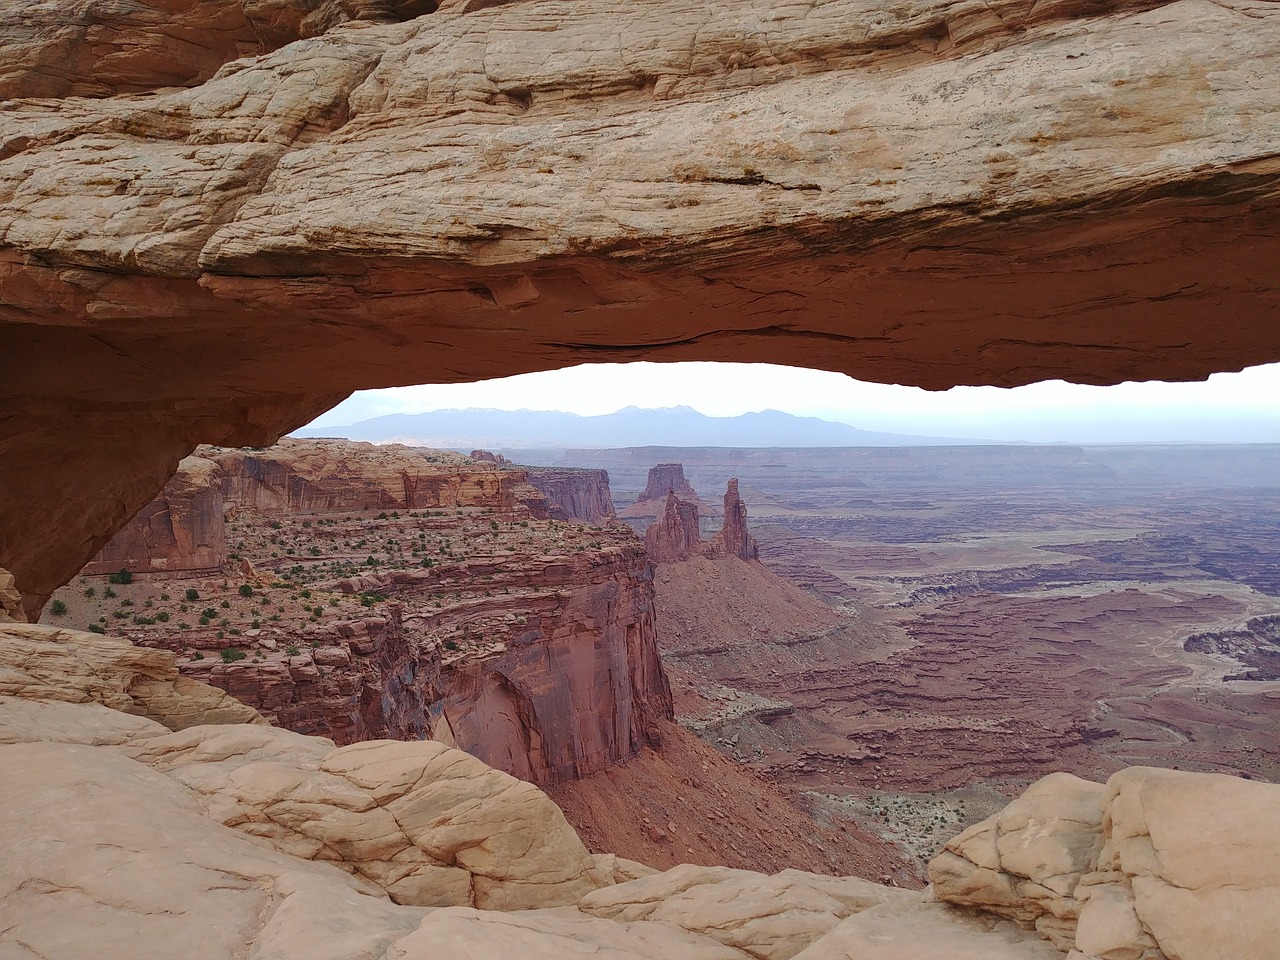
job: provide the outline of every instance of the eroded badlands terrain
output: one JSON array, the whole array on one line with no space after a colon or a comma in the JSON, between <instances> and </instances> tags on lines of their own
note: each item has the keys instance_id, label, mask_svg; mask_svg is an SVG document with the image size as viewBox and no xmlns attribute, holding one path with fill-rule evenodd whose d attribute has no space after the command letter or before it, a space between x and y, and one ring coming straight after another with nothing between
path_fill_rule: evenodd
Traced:
<instances>
[{"instance_id":1,"label":"eroded badlands terrain","mask_svg":"<svg viewBox=\"0 0 1280 960\"><path fill-rule=\"evenodd\" d=\"M616 499L624 505L646 485L645 463L680 458L694 490L703 495L736 475L765 567L782 578L770 580L733 558L658 565L655 586L665 656L679 719L742 764L819 797L829 813L869 819L922 855L930 854L949 829L987 814L1034 779L1056 769L1100 779L1130 763L1228 773L1270 780L1280 777L1280 688L1268 680L1276 649L1270 617L1280 611L1275 543L1280 531L1278 448L965 448L937 449L568 451L563 461L609 469Z\"/></svg>"}]
</instances>

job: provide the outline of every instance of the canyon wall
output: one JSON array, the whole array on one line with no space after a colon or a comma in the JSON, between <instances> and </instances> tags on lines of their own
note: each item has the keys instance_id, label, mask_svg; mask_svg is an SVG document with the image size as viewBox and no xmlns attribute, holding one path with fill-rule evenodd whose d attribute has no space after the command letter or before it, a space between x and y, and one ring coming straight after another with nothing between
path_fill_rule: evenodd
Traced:
<instances>
[{"instance_id":1,"label":"canyon wall","mask_svg":"<svg viewBox=\"0 0 1280 960\"><path fill-rule=\"evenodd\" d=\"M181 661L181 673L222 689L241 702L252 707L273 723L302 734L322 736L341 744L380 739L419 740L431 737L427 706L435 694L439 659L425 658L404 637L398 605L389 604L361 619L329 622L282 638L254 631L253 657L229 663L211 656Z\"/></svg>"},{"instance_id":2,"label":"canyon wall","mask_svg":"<svg viewBox=\"0 0 1280 960\"><path fill-rule=\"evenodd\" d=\"M321 513L366 510L409 510L472 507L544 517L545 500L528 482L524 471L500 469L497 464L472 461L442 450L423 454L405 446L286 439L264 452L212 448L208 454L224 468L223 492L228 508L248 508L260 513L298 512Z\"/></svg>"},{"instance_id":3,"label":"canyon wall","mask_svg":"<svg viewBox=\"0 0 1280 960\"><path fill-rule=\"evenodd\" d=\"M653 602L652 569L642 546L633 542L556 562L527 557L494 573L485 588L494 594L457 611L445 609L420 626L442 649L441 698L432 705L433 735L523 779L545 783L585 777L632 756L643 746L660 746L659 721L672 719L671 693L659 657ZM453 577L415 574L389 585L396 595L421 599L445 594L461 585ZM463 617L481 649L450 652L443 640ZM505 590L517 594L531 587L538 593L523 605L513 604Z\"/></svg>"},{"instance_id":4,"label":"canyon wall","mask_svg":"<svg viewBox=\"0 0 1280 960\"><path fill-rule=\"evenodd\" d=\"M222 468L211 460L194 456L185 458L174 475L156 498L147 504L83 569L85 574L106 574L125 569L131 572L158 575L180 575L220 570L226 559L227 547L224 517L223 484L226 478Z\"/></svg>"},{"instance_id":5,"label":"canyon wall","mask_svg":"<svg viewBox=\"0 0 1280 960\"><path fill-rule=\"evenodd\" d=\"M372 739L441 739L527 780L551 782L589 775L660 741L659 723L672 717L670 690L658 656L651 567L643 547L628 528L605 517L601 527L543 518L549 503L519 469L442 452L316 439L286 442L264 450L212 449L121 535L138 548L130 557L144 571L166 564L188 579L115 586L113 600L93 590L61 592L62 613L100 630L122 631L137 644L174 649L183 672L227 691L285 728L346 743ZM180 552L194 538L146 536L157 516L166 516L198 475L205 507L221 521L225 495L234 566L196 567ZM551 471L572 481L568 492L587 505L611 505L604 471ZM119 569L100 563L82 572L86 577Z\"/></svg>"},{"instance_id":6,"label":"canyon wall","mask_svg":"<svg viewBox=\"0 0 1280 960\"><path fill-rule=\"evenodd\" d=\"M604 470L538 467L527 467L528 482L543 494L547 502L547 517L556 520L577 520L597 525L616 513L609 484L609 474Z\"/></svg>"}]
</instances>

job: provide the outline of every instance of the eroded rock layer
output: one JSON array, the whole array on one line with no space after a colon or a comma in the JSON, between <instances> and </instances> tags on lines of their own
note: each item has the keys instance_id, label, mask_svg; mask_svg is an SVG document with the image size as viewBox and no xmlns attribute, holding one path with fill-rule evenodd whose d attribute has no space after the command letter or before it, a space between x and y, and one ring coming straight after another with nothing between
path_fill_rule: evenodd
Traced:
<instances>
[{"instance_id":1,"label":"eroded rock layer","mask_svg":"<svg viewBox=\"0 0 1280 960\"><path fill-rule=\"evenodd\" d=\"M609 485L608 472L601 470L536 467L526 468L529 482L547 498L547 517L558 520L579 520L594 524L602 522L614 515L615 509Z\"/></svg>"},{"instance_id":2,"label":"eroded rock layer","mask_svg":"<svg viewBox=\"0 0 1280 960\"><path fill-rule=\"evenodd\" d=\"M142 573L171 568L186 573L113 585L95 575L119 568L99 561L84 571L76 588L60 591L50 622L124 634L138 644L177 651L182 673L223 689L283 727L347 744L378 738L413 740L435 737L521 778L543 783L588 776L660 742L659 724L672 716L671 695L658 653L651 566L641 542L622 524L590 525L545 519L547 502L522 469L443 452L309 439L257 450L206 448L208 472L207 509L225 524L228 565L206 570L180 554L192 537L161 541L149 536L158 515L169 516L187 482L175 482L116 539L140 545L131 566ZM586 471L589 488L600 492L598 471Z\"/></svg>"},{"instance_id":3,"label":"eroded rock layer","mask_svg":"<svg viewBox=\"0 0 1280 960\"><path fill-rule=\"evenodd\" d=\"M187 575L221 570L227 556L224 489L227 478L220 466L211 460L193 456L186 458L158 496L113 537L82 571L87 574L114 573L122 569L135 573L166 575Z\"/></svg>"},{"instance_id":4,"label":"eroded rock layer","mask_svg":"<svg viewBox=\"0 0 1280 960\"><path fill-rule=\"evenodd\" d=\"M165 955L176 942L195 960L257 955L292 960L364 956L379 960L425 960L430 957L643 960L907 960L943 956L957 960L1152 960L1224 957L1270 960L1277 936L1276 818L1280 787L1225 777L1138 768L1118 772L1104 787L1060 774L1040 782L1000 813L951 841L933 866L934 892L915 893L858 879L787 870L775 873L681 864L662 872L610 855L591 855L544 793L439 743L370 742L335 749L331 741L246 722L203 723L175 732L156 720L114 709L118 690L73 681L65 688L35 680L0 694L0 822L7 850L0 862L0 951L57 960ZM88 657L102 679L135 676L137 660L127 645L32 625L0 627L0 676L28 676L43 657ZM188 717L223 694L193 682L169 689L168 715ZM156 668L173 672L172 656L151 651Z\"/></svg>"},{"instance_id":5,"label":"eroded rock layer","mask_svg":"<svg viewBox=\"0 0 1280 960\"><path fill-rule=\"evenodd\" d=\"M1109 0L1101 4L916 0L890 5L838 0L768 10L745 0L715 6L668 0L621 9L609 2L451 3L428 17L410 4L369 4L380 23L321 13L324 4L179 4L171 16L131 4L117 26L94 26L118 8L50 0L34 29L25 11L0 23L5 52L18 51L0 112L0 410L0 486L25 502L0 524L0 564L14 573L32 612L147 502L196 443L266 444L357 387L484 378L599 359L766 359L928 387L1065 378L1088 382L1195 377L1279 358L1280 163L1275 154L1280 18L1265 0ZM150 67L191 17L213 17L199 62L180 76Z\"/></svg>"}]
</instances>

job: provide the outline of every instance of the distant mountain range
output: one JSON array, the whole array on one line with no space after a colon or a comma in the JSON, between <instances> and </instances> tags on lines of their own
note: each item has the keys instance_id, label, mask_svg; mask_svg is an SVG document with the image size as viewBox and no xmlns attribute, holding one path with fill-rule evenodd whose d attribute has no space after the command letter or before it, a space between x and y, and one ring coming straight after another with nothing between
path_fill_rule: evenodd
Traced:
<instances>
[{"instance_id":1,"label":"distant mountain range","mask_svg":"<svg viewBox=\"0 0 1280 960\"><path fill-rule=\"evenodd\" d=\"M632 406L610 414L590 417L555 411L507 411L488 409L444 410L419 414L393 414L365 420L349 425L299 429L294 437L336 437L375 442L397 442L447 449L605 448L647 446L703 447L819 447L951 445L990 442L986 441L914 436L861 430L851 425L770 410L733 417L710 417L686 406L661 409L644 409Z\"/></svg>"}]
</instances>

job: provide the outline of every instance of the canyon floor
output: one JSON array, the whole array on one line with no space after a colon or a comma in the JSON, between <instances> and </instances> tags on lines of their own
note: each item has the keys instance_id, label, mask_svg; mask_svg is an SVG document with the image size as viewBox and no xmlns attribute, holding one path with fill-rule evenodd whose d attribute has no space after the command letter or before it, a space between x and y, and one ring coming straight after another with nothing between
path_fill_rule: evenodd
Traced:
<instances>
[{"instance_id":1,"label":"canyon floor","mask_svg":"<svg viewBox=\"0 0 1280 960\"><path fill-rule=\"evenodd\" d=\"M640 463L679 458L700 495L737 475L766 571L732 558L659 565L655 578L661 633L678 718L726 755L786 787L803 791L822 814L869 824L923 859L957 828L987 816L1035 779L1057 769L1098 780L1132 763L1280 780L1280 684L1270 680L1280 653L1268 615L1280 614L1280 569L1274 549L1280 518L1276 448L1003 448L821 450L640 449L633 451L569 451L560 462L609 469L616 500L625 505L643 486Z\"/></svg>"}]
</instances>

